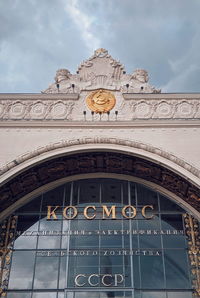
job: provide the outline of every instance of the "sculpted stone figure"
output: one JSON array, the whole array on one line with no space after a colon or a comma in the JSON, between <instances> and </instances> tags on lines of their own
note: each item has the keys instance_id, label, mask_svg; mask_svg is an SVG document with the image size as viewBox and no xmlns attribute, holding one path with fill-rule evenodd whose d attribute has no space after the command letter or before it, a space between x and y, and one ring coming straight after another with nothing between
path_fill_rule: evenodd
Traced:
<instances>
[{"instance_id":1,"label":"sculpted stone figure","mask_svg":"<svg viewBox=\"0 0 200 298\"><path fill-rule=\"evenodd\" d=\"M125 92L140 93L160 93L161 91L160 89L156 89L156 88L152 86L148 83L149 79L148 73L146 70L142 69L137 69L131 74L133 75L128 75L128 78L125 85L125 81L121 89L122 92L127 93Z\"/></svg>"},{"instance_id":2,"label":"sculpted stone figure","mask_svg":"<svg viewBox=\"0 0 200 298\"><path fill-rule=\"evenodd\" d=\"M80 91L76 83L75 84L76 79L76 75L72 75L69 70L65 69L60 69L58 70L57 70L55 78L55 83L52 84L44 91L41 93L55 93L59 92L64 93L75 93Z\"/></svg>"},{"instance_id":3,"label":"sculpted stone figure","mask_svg":"<svg viewBox=\"0 0 200 298\"><path fill-rule=\"evenodd\" d=\"M147 71L142 69L136 69L131 76L131 79L133 79L142 83L147 83L149 79Z\"/></svg>"},{"instance_id":4,"label":"sculpted stone figure","mask_svg":"<svg viewBox=\"0 0 200 298\"><path fill-rule=\"evenodd\" d=\"M69 70L65 69L60 69L58 70L57 70L55 78L55 82L57 83L61 83L62 81L69 80L71 75Z\"/></svg>"}]
</instances>

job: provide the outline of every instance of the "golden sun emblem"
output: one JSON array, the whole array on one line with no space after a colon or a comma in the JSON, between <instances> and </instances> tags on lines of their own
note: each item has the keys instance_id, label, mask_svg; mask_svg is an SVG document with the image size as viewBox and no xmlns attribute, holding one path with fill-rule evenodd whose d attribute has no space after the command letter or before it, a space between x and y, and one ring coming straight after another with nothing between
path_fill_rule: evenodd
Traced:
<instances>
[{"instance_id":1,"label":"golden sun emblem","mask_svg":"<svg viewBox=\"0 0 200 298\"><path fill-rule=\"evenodd\" d=\"M100 89L91 93L86 99L87 106L88 106L90 110L94 111L96 113L105 113L110 111L115 105L116 101L115 97L111 92L101 89Z\"/></svg>"}]
</instances>

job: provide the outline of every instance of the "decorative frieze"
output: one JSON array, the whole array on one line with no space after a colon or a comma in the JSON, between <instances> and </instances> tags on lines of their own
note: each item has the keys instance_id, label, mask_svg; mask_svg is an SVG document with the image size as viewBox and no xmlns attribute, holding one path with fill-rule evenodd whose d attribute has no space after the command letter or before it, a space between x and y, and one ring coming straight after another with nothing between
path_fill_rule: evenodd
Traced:
<instances>
[{"instance_id":1,"label":"decorative frieze","mask_svg":"<svg viewBox=\"0 0 200 298\"><path fill-rule=\"evenodd\" d=\"M0 120L38 120L71 120L71 114L74 106L74 102L70 100L59 100L55 101L49 100L11 100L0 100Z\"/></svg>"},{"instance_id":2,"label":"decorative frieze","mask_svg":"<svg viewBox=\"0 0 200 298\"><path fill-rule=\"evenodd\" d=\"M92 112L84 105L83 101L79 101L70 99L56 100L27 100L23 99L15 100L13 97L13 100L9 99L10 100L4 99L0 100L0 121L14 120L23 121L30 120L34 121L43 120L61 120L76 121L80 119L91 122L91 117L88 116L84 118L83 112L85 109L88 115ZM168 120L172 119L176 120L181 119L200 119L200 99L165 99L159 98L152 99L146 98L136 99L132 99L130 93L129 95L130 100L122 99L122 104L117 107L118 113L117 117L120 121L124 119L128 121L144 119L162 120L163 119ZM113 111L113 118L111 114L108 120L116 122L116 117ZM109 116L105 117L102 114L101 121L107 121ZM94 117L93 115L93 121L99 121L99 117Z\"/></svg>"},{"instance_id":3,"label":"decorative frieze","mask_svg":"<svg viewBox=\"0 0 200 298\"><path fill-rule=\"evenodd\" d=\"M143 99L139 100L130 100L128 104L132 114L132 119L200 119L200 100L187 99L187 100L183 99L175 100L171 99L171 100L162 99L156 100L150 100Z\"/></svg>"}]
</instances>

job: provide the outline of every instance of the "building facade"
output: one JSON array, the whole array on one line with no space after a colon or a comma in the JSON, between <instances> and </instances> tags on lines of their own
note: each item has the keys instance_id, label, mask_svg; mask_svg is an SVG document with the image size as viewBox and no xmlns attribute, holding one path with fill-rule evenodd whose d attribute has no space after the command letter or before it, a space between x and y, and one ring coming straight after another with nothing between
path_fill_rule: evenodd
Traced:
<instances>
[{"instance_id":1,"label":"building facade","mask_svg":"<svg viewBox=\"0 0 200 298\"><path fill-rule=\"evenodd\" d=\"M149 84L148 72L138 69L131 74L127 74L122 64L111 57L105 49L97 49L94 55L80 65L76 74L72 74L66 69L58 70L53 84L39 94L0 94L0 125L1 137L0 174L1 184L0 189L1 269L0 274L1 296L11 298L65 298L101 297L168 298L185 298L200 297L200 240L199 231L200 209L200 161L199 157L200 113L200 94L165 94Z\"/></svg>"}]
</instances>

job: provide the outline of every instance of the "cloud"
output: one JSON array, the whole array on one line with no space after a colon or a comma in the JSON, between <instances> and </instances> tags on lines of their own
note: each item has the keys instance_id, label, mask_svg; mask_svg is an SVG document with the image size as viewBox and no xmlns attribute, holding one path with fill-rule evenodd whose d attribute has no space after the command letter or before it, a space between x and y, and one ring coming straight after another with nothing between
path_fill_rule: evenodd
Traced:
<instances>
[{"instance_id":1,"label":"cloud","mask_svg":"<svg viewBox=\"0 0 200 298\"><path fill-rule=\"evenodd\" d=\"M183 92L199 92L200 90L200 88L198 88L200 75L200 67L193 64L194 65L191 65L182 72L177 72L177 74L170 80L169 80L167 84L161 87L163 92L167 93L168 92L177 92L177 90L181 90Z\"/></svg>"},{"instance_id":2,"label":"cloud","mask_svg":"<svg viewBox=\"0 0 200 298\"><path fill-rule=\"evenodd\" d=\"M100 40L93 34L91 30L93 22L95 22L95 17L90 14L88 15L81 10L79 8L79 4L78 0L70 0L66 2L65 8L67 12L70 16L72 20L77 26L80 31L81 36L84 41L87 48L92 52L96 49L100 47Z\"/></svg>"},{"instance_id":3,"label":"cloud","mask_svg":"<svg viewBox=\"0 0 200 298\"><path fill-rule=\"evenodd\" d=\"M199 77L200 57L200 20L199 16L200 6L200 0L189 1L185 0L123 0L100 0L41 0L38 6L38 0L9 0L0 2L0 92L39 92L47 87L52 82L57 68L67 68L74 73L81 61L91 56L96 48L101 47L106 48L113 57L125 64L128 74L136 68L145 68L149 73L152 84L168 92L185 92L200 91Z\"/></svg>"},{"instance_id":4,"label":"cloud","mask_svg":"<svg viewBox=\"0 0 200 298\"><path fill-rule=\"evenodd\" d=\"M93 34L99 37L104 48L108 48L111 54L125 64L126 70L130 73L136 68L143 68L148 70L153 85L162 87L169 92L183 92L200 91L200 86L193 77L195 71L200 65L199 53L200 41L199 35L200 29L200 21L199 16L200 2L195 0L192 4L185 0L165 1L151 0L153 1L145 0L107 1L103 0L98 3L95 11L94 4L97 1L80 1L80 10L89 15L95 14L99 21L94 24L92 28ZM190 69L191 73L188 72L188 79L187 90L183 84L170 84L171 91L167 86L170 82L178 80L186 69ZM176 71L171 65L180 64ZM196 68L191 67L196 64Z\"/></svg>"},{"instance_id":5,"label":"cloud","mask_svg":"<svg viewBox=\"0 0 200 298\"><path fill-rule=\"evenodd\" d=\"M55 73L58 68L69 68L71 71L75 71L77 67L77 56L80 63L89 51L81 40L79 32L76 27L71 21L63 8L66 1L64 0L55 1L49 0L42 0L38 6L38 1L34 0L8 0L0 2L0 92L39 92L47 87L53 80Z\"/></svg>"}]
</instances>

